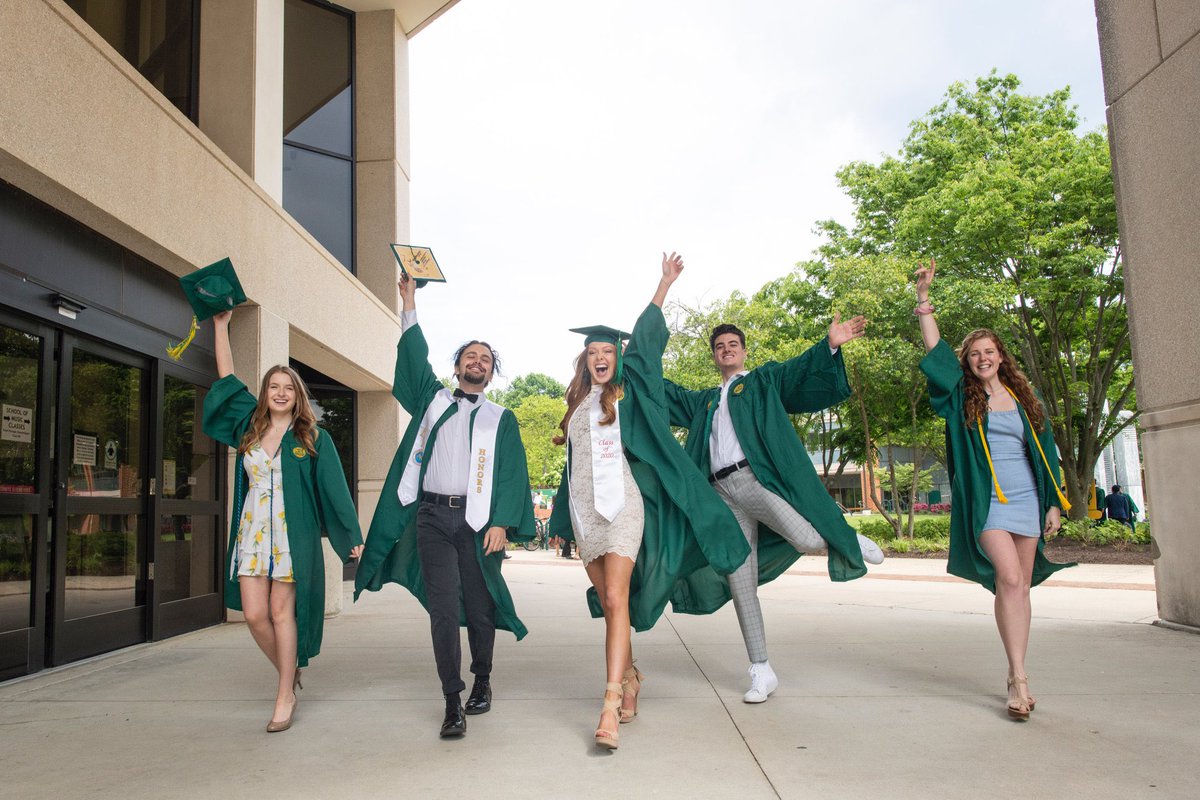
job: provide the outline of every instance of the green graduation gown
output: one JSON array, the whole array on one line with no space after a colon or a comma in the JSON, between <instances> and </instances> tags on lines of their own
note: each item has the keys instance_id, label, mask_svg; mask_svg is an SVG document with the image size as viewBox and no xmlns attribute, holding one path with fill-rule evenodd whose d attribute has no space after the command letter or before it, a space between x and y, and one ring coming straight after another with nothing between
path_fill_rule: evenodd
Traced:
<instances>
[{"instance_id":1,"label":"green graduation gown","mask_svg":"<svg viewBox=\"0 0 1200 800\"><path fill-rule=\"evenodd\" d=\"M976 427L964 425L964 408L963 374L960 363L953 350L943 339L921 360L920 367L927 377L931 401L935 412L946 420L946 440L947 466L951 483L951 532L947 572L978 583L995 593L995 571L978 540L989 512L992 493L992 474ZM1026 415L1021 413L1028 456L1032 465L1040 508L1040 525L1044 525L1046 511L1053 506L1060 506L1056 490L1060 479L1054 439L1048 425L1036 436L1051 465L1049 472L1034 444L1034 435ZM1037 585L1058 570L1075 564L1050 563L1043 553L1044 539L1039 537L1031 584ZM983 422L985 436L988 421L985 415Z\"/></svg>"},{"instance_id":2,"label":"green graduation gown","mask_svg":"<svg viewBox=\"0 0 1200 800\"><path fill-rule=\"evenodd\" d=\"M364 590L379 591L387 581L405 586L427 609L427 601L416 544L416 514L423 488L413 504L401 505L397 490L427 409L442 386L430 366L428 346L419 323L403 333L397 347L397 356L392 393L412 418L396 452L370 526L365 547L356 573L355 601ZM527 541L536 534L525 452L515 416L505 408L497 432L490 519L482 530L495 526L506 527L510 541ZM495 606L495 627L513 632L520 640L528 631L515 613L512 597L501 574L504 551L484 556L481 535L476 537L477 557ZM435 423L424 449L432 453L438 429ZM422 460L419 486L423 486L428 459ZM465 625L465 615L459 623Z\"/></svg>"},{"instance_id":3,"label":"green graduation gown","mask_svg":"<svg viewBox=\"0 0 1200 800\"><path fill-rule=\"evenodd\" d=\"M637 631L649 630L661 616L679 578L702 568L724 575L736 570L749 554L749 547L731 512L679 446L668 425L661 366L663 352L669 336L661 308L651 303L638 319L623 357L623 396L618 405L622 444L646 511L643 538L630 583L630 622ZM567 490L569 462L563 474L550 523L550 534L574 540ZM593 586L586 593L593 618L603 616L598 596Z\"/></svg>"},{"instance_id":4,"label":"green graduation gown","mask_svg":"<svg viewBox=\"0 0 1200 800\"><path fill-rule=\"evenodd\" d=\"M296 585L297 665L303 667L319 653L323 634L325 587L325 571L321 540L322 529L328 534L330 545L343 561L348 560L351 548L363 543L355 509L334 443L328 432L318 428L314 443L317 456L313 456L300 446L290 430L283 437L280 449L282 461L282 485L290 551ZM204 399L203 430L209 437L237 449L250 423L257 401L237 376L230 375L217 381ZM240 587L235 568L238 528L248 484L245 476L244 455L236 459L235 492L224 572L224 600L227 608L242 611Z\"/></svg>"},{"instance_id":5,"label":"green graduation gown","mask_svg":"<svg viewBox=\"0 0 1200 800\"><path fill-rule=\"evenodd\" d=\"M781 363L770 361L734 381L727 396L731 418L740 445L758 481L802 514L828 543L828 570L833 581L849 581L866 573L856 533L822 483L789 418L789 414L819 412L851 396L841 352L832 353L825 338L800 355ZM710 441L713 418L720 399L720 387L692 391L665 380L671 424L689 429L685 452L704 474L711 474ZM699 570L680 582L673 598L673 609L684 613L711 614L732 598L727 581L709 570ZM787 570L801 555L793 546L766 525L759 524L759 585L769 582Z\"/></svg>"}]
</instances>

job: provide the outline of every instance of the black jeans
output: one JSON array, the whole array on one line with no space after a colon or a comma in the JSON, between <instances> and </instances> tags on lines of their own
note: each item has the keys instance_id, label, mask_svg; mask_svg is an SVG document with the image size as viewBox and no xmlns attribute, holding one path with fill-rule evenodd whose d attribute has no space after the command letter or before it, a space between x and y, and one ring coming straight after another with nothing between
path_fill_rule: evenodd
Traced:
<instances>
[{"instance_id":1,"label":"black jeans","mask_svg":"<svg viewBox=\"0 0 1200 800\"><path fill-rule=\"evenodd\" d=\"M476 533L465 523L465 509L420 503L417 516L417 547L425 586L435 660L444 695L462 691L466 688L460 674L462 657L459 631L461 614L464 609L472 660L470 671L477 676L490 676L495 635L494 603L486 585L477 554Z\"/></svg>"}]
</instances>

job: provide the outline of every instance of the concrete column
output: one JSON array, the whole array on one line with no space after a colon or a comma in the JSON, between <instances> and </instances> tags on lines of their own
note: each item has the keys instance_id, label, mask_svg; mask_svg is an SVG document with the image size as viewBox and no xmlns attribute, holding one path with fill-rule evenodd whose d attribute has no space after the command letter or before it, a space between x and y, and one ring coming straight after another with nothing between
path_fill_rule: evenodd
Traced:
<instances>
[{"instance_id":1,"label":"concrete column","mask_svg":"<svg viewBox=\"0 0 1200 800\"><path fill-rule=\"evenodd\" d=\"M199 127L277 202L282 204L283 56L284 0L205 0L201 5L199 91Z\"/></svg>"},{"instance_id":2,"label":"concrete column","mask_svg":"<svg viewBox=\"0 0 1200 800\"><path fill-rule=\"evenodd\" d=\"M358 279L389 308L395 311L399 306L397 287L398 267L387 245L392 242L409 243L409 201L410 161L407 48L408 42L395 10L358 13L355 19L355 75L357 274Z\"/></svg>"},{"instance_id":3,"label":"concrete column","mask_svg":"<svg viewBox=\"0 0 1200 800\"><path fill-rule=\"evenodd\" d=\"M360 434L358 445L358 508L360 521L365 537L368 529L399 442L411 418L400 406L389 391L358 392L358 423Z\"/></svg>"},{"instance_id":4,"label":"concrete column","mask_svg":"<svg viewBox=\"0 0 1200 800\"><path fill-rule=\"evenodd\" d=\"M1200 450L1200 331L1200 287L1194 262L1200 249L1200 101L1200 5L1191 0L1096 0L1117 201L1141 423L1148 512L1156 548L1155 573L1160 618L1167 622L1200 629L1200 527L1196 523L1194 463Z\"/></svg>"}]
</instances>

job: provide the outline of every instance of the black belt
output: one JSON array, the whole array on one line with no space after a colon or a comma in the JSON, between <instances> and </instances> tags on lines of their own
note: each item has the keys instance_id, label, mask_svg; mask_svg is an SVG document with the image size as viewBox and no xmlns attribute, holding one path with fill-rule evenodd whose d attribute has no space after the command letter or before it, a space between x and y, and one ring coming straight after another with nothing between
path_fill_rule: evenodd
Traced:
<instances>
[{"instance_id":1,"label":"black belt","mask_svg":"<svg viewBox=\"0 0 1200 800\"><path fill-rule=\"evenodd\" d=\"M429 492L423 492L421 502L457 509L465 508L466 496L446 495Z\"/></svg>"},{"instance_id":2,"label":"black belt","mask_svg":"<svg viewBox=\"0 0 1200 800\"><path fill-rule=\"evenodd\" d=\"M709 476L710 483L724 478L743 468L748 468L749 464L748 460L744 459L735 464L728 466L717 471Z\"/></svg>"}]
</instances>

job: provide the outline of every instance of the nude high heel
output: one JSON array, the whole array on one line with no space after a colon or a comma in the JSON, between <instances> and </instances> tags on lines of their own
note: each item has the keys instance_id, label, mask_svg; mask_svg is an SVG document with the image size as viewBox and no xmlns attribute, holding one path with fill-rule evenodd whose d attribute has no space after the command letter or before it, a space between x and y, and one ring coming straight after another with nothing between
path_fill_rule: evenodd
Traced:
<instances>
[{"instance_id":1,"label":"nude high heel","mask_svg":"<svg viewBox=\"0 0 1200 800\"><path fill-rule=\"evenodd\" d=\"M645 677L636 666L632 666L624 672L622 684L624 695L632 695L634 699L634 705L632 709L628 709L623 706L619 709L620 723L626 723L632 721L637 715L637 699L640 692L641 684Z\"/></svg>"},{"instance_id":2,"label":"nude high heel","mask_svg":"<svg viewBox=\"0 0 1200 800\"><path fill-rule=\"evenodd\" d=\"M610 711L619 721L619 713L623 692L621 683L607 682L605 690L601 715ZM594 735L597 746L611 750L618 749L619 734L614 725L614 731L601 728L597 728Z\"/></svg>"}]
</instances>

